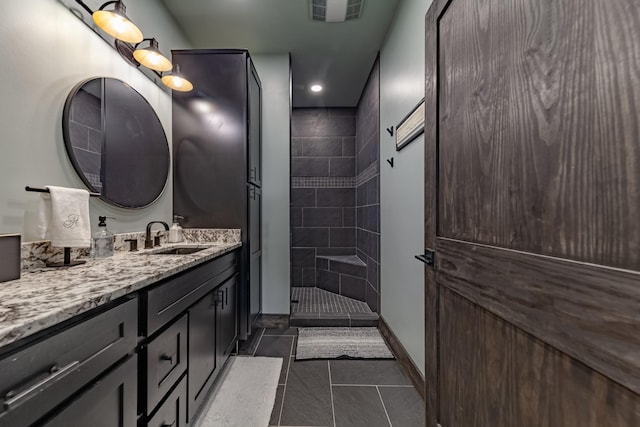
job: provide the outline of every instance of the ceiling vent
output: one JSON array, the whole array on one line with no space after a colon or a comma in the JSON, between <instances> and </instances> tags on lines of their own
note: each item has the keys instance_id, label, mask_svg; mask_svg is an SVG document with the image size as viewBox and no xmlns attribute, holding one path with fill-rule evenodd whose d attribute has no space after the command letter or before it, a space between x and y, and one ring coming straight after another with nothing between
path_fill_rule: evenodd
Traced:
<instances>
[{"instance_id":1,"label":"ceiling vent","mask_svg":"<svg viewBox=\"0 0 640 427\"><path fill-rule=\"evenodd\" d=\"M364 0L310 0L310 10L312 20L326 22L342 22L356 19L360 17L362 12Z\"/></svg>"}]
</instances>

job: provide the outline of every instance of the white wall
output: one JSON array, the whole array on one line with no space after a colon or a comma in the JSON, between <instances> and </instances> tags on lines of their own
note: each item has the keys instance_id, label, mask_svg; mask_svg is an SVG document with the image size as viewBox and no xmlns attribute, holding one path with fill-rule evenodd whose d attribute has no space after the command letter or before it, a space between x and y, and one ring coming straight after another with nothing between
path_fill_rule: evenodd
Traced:
<instances>
[{"instance_id":1,"label":"white wall","mask_svg":"<svg viewBox=\"0 0 640 427\"><path fill-rule=\"evenodd\" d=\"M289 314L290 304L289 214L290 138L290 99L289 58L288 54L258 55L252 54L252 58L262 84L262 214L262 230L263 254L262 261L263 274L262 281L262 294L263 314Z\"/></svg>"},{"instance_id":2,"label":"white wall","mask_svg":"<svg viewBox=\"0 0 640 427\"><path fill-rule=\"evenodd\" d=\"M395 138L390 137L385 128L395 126L424 96L424 18L431 1L420 0L404 0L400 4L382 48L380 56L380 111L381 218L381 314L408 352L413 361L424 375L424 265L415 259L413 255L423 253L424 239L424 143L422 135L399 152L395 152ZM385 160L394 157L394 168L390 167Z\"/></svg>"},{"instance_id":3,"label":"white wall","mask_svg":"<svg viewBox=\"0 0 640 427\"><path fill-rule=\"evenodd\" d=\"M25 210L32 210L39 195L23 191L25 185L40 186L48 184L84 188L83 183L74 171L64 149L61 121L63 106L68 93L81 80L97 76L114 77L125 81L143 95L156 111L171 142L171 96L161 90L139 71L125 62L110 46L78 19L60 2L53 0L31 0L27 6L24 2L6 2L3 6L3 24L0 28L0 56L4 60L0 72L0 233L24 232L23 225ZM97 226L97 216L104 214L118 218L109 222L111 232L141 230L150 219L170 220L172 213L172 188L170 175L167 186L159 199L150 207L138 210L127 210L113 207L93 198L90 203L92 226ZM161 50L168 54L172 48L190 48L189 44L159 2L151 0L137 0L130 3L127 13L138 25L146 36L154 36L159 40Z\"/></svg>"}]
</instances>

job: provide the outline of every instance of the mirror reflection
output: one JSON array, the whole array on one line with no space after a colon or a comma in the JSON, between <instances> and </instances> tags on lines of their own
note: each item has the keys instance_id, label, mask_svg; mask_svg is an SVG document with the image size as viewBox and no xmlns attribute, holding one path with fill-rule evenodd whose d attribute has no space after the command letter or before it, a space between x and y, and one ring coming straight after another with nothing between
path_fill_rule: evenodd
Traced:
<instances>
[{"instance_id":1,"label":"mirror reflection","mask_svg":"<svg viewBox=\"0 0 640 427\"><path fill-rule=\"evenodd\" d=\"M167 139L158 116L144 97L124 82L111 78L95 78L80 83L70 93L65 104L63 118L63 131L66 150L76 171L90 191L101 193L101 199L117 206L128 208L142 208L154 202L162 193L168 177L170 157Z\"/></svg>"}]
</instances>

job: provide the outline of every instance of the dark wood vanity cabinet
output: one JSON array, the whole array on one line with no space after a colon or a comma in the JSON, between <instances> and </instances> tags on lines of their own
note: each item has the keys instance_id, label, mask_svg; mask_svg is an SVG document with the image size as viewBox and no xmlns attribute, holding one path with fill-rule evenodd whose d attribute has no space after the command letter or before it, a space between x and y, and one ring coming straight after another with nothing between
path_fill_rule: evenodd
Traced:
<instances>
[{"instance_id":1,"label":"dark wood vanity cabinet","mask_svg":"<svg viewBox=\"0 0 640 427\"><path fill-rule=\"evenodd\" d=\"M63 426L85 426L89 425L134 427L137 422L137 359L134 353L137 344L138 318L138 301L135 296L125 298L120 302L85 314L50 330L29 338L27 343L12 351L4 349L4 353L0 358L0 392L2 403L0 410L0 426L20 427L34 425Z\"/></svg>"},{"instance_id":2,"label":"dark wood vanity cabinet","mask_svg":"<svg viewBox=\"0 0 640 427\"><path fill-rule=\"evenodd\" d=\"M0 349L0 427L52 426L105 427L180 427L189 425L201 407L227 359L235 347L237 336L237 308L240 250L234 250L157 283L108 305L83 314L31 337Z\"/></svg>"},{"instance_id":3,"label":"dark wood vanity cabinet","mask_svg":"<svg viewBox=\"0 0 640 427\"><path fill-rule=\"evenodd\" d=\"M239 275L234 275L221 286L217 292L216 333L216 351L217 365L221 367L234 349L234 345L237 339L237 292Z\"/></svg>"},{"instance_id":4,"label":"dark wood vanity cabinet","mask_svg":"<svg viewBox=\"0 0 640 427\"><path fill-rule=\"evenodd\" d=\"M173 63L177 64L194 85L192 92L173 92L172 118L174 181L174 214L183 216L182 226L186 228L230 228L241 229L242 247L240 259L241 275L237 285L238 303L238 333L240 339L246 339L251 333L254 323L261 311L261 252L258 248L261 222L255 219L260 215L260 194L262 182L261 99L261 83L247 50L235 49L206 49L202 50L173 50Z\"/></svg>"},{"instance_id":5,"label":"dark wood vanity cabinet","mask_svg":"<svg viewBox=\"0 0 640 427\"><path fill-rule=\"evenodd\" d=\"M157 284L142 294L144 323L142 327L145 337L141 346L144 350L146 364L144 370L146 389L141 393L142 397L144 420L143 425L154 426L164 421L168 425L175 421L177 425L186 425L190 423L204 402L223 365L233 349L237 338L236 286L239 275L239 249L195 267Z\"/></svg>"}]
</instances>

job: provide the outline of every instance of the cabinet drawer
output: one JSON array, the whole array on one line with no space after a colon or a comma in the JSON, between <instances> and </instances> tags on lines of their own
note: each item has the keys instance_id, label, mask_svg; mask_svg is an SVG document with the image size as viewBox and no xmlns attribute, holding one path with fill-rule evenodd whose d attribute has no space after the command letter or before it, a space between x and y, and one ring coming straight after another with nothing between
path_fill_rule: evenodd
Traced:
<instances>
[{"instance_id":1,"label":"cabinet drawer","mask_svg":"<svg viewBox=\"0 0 640 427\"><path fill-rule=\"evenodd\" d=\"M84 391L42 424L43 427L76 427L101 426L136 427L137 421L136 401L137 393L137 357L134 355L120 364L105 376L99 379L88 389Z\"/></svg>"},{"instance_id":2,"label":"cabinet drawer","mask_svg":"<svg viewBox=\"0 0 640 427\"><path fill-rule=\"evenodd\" d=\"M178 320L149 343L146 347L146 384L147 396L146 403L147 413L152 412L153 408L159 403L162 398L171 388L182 374L186 371L187 365L187 338L188 330L187 315L185 314Z\"/></svg>"},{"instance_id":3,"label":"cabinet drawer","mask_svg":"<svg viewBox=\"0 0 640 427\"><path fill-rule=\"evenodd\" d=\"M146 423L147 427L185 427L187 424L187 417L186 413L187 407L186 401L187 397L187 378L185 375L176 387L158 409L155 415Z\"/></svg>"},{"instance_id":4,"label":"cabinet drawer","mask_svg":"<svg viewBox=\"0 0 640 427\"><path fill-rule=\"evenodd\" d=\"M133 351L137 343L138 301L134 298L109 310L81 322L14 353L0 360L0 426L18 426L31 424L125 356Z\"/></svg>"},{"instance_id":5,"label":"cabinet drawer","mask_svg":"<svg viewBox=\"0 0 640 427\"><path fill-rule=\"evenodd\" d=\"M196 267L166 281L145 294L146 319L145 336L150 336L165 324L183 312L207 293L234 273L237 263L237 250Z\"/></svg>"}]
</instances>

